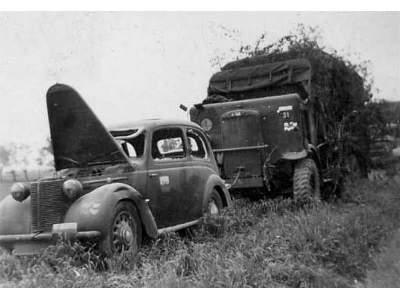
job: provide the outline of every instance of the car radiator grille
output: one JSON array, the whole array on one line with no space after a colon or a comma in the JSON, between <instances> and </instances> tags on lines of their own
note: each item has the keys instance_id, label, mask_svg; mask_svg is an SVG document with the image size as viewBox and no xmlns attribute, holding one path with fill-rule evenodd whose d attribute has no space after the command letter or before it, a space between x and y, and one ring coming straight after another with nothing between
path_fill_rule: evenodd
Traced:
<instances>
[{"instance_id":1,"label":"car radiator grille","mask_svg":"<svg viewBox=\"0 0 400 300\"><path fill-rule=\"evenodd\" d=\"M62 223L65 215L69 206L68 200L64 194L62 188L63 180L52 180L50 181L44 181L33 183L31 186L31 198L32 220L32 232L45 231L50 231L53 224Z\"/></svg>"}]
</instances>

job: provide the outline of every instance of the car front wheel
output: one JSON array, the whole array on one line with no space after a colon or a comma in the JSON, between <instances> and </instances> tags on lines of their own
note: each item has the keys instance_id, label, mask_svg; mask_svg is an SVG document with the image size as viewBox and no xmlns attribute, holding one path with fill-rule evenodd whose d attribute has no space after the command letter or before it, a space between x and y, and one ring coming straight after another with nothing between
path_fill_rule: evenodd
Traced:
<instances>
[{"instance_id":1,"label":"car front wheel","mask_svg":"<svg viewBox=\"0 0 400 300\"><path fill-rule=\"evenodd\" d=\"M114 209L110 224L108 226L106 235L100 243L100 250L108 256L117 255L129 258L133 258L141 245L142 237L142 228L136 208L133 204L126 201L123 201L118 203Z\"/></svg>"}]
</instances>

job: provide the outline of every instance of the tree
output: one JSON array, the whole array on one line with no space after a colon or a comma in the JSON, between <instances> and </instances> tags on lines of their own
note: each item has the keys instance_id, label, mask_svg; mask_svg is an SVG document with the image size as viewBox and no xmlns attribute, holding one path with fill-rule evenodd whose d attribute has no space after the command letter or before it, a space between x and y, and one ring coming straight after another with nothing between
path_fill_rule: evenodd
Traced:
<instances>
[{"instance_id":1,"label":"tree","mask_svg":"<svg viewBox=\"0 0 400 300\"><path fill-rule=\"evenodd\" d=\"M0 164L4 166L5 166L9 165L10 161L10 150L3 146L0 146Z\"/></svg>"},{"instance_id":2,"label":"tree","mask_svg":"<svg viewBox=\"0 0 400 300\"><path fill-rule=\"evenodd\" d=\"M40 166L46 165L49 166L53 166L54 163L53 150L51 139L52 138L48 137L46 139L46 144L42 147L39 150L39 155L36 159L36 163Z\"/></svg>"}]
</instances>

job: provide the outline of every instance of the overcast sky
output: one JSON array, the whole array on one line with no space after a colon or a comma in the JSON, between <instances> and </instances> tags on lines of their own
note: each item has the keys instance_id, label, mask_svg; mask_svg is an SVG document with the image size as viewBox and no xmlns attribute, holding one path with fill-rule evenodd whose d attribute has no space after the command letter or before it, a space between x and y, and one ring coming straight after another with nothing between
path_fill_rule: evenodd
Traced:
<instances>
[{"instance_id":1,"label":"overcast sky","mask_svg":"<svg viewBox=\"0 0 400 300\"><path fill-rule=\"evenodd\" d=\"M375 79L375 87L381 91L375 97L400 101L400 14L395 12L385 13L331 13L262 12L256 13L154 13L127 13L0 13L0 145L12 142L23 142L37 147L44 144L45 137L49 135L45 102L45 94L48 87L57 82L69 84L78 90L102 121L106 124L143 118L160 117L187 118L186 114L177 108L180 102L188 106L204 99L209 78L219 67L211 64L214 57L232 58L235 50L242 44L254 43L262 32L266 32L268 41L272 42L295 28L297 23L320 27L325 46L343 53L359 53L351 56L354 61L371 60L370 69Z\"/></svg>"}]
</instances>

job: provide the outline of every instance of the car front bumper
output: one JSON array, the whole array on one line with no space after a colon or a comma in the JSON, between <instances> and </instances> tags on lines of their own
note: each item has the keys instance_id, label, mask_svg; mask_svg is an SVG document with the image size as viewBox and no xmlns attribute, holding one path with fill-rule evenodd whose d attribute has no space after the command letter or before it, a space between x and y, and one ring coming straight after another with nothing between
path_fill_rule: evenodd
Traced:
<instances>
[{"instance_id":1,"label":"car front bumper","mask_svg":"<svg viewBox=\"0 0 400 300\"><path fill-rule=\"evenodd\" d=\"M64 223L62 224L54 224L51 232L46 232L22 234L4 235L0 235L0 246L12 251L13 254L20 255L29 255L38 254L43 249L52 244L54 244L61 239L69 241L78 240L90 240L97 239L101 237L100 231L82 231L78 232L76 229L76 223Z\"/></svg>"}]
</instances>

